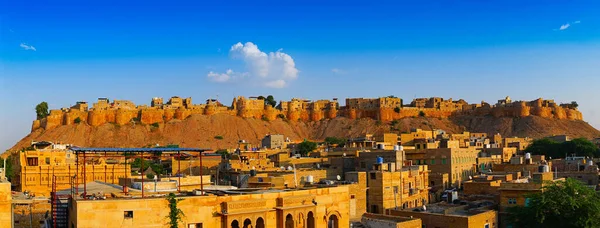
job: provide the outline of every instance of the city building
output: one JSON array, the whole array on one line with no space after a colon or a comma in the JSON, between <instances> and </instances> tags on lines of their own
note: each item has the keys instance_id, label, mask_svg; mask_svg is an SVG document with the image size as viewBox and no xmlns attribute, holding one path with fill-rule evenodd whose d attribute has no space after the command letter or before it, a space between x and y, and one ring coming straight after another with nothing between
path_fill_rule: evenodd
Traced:
<instances>
[{"instance_id":1,"label":"city building","mask_svg":"<svg viewBox=\"0 0 600 228\"><path fill-rule=\"evenodd\" d=\"M365 213L361 220L361 225L367 228L380 228L384 227L397 228L423 228L422 223L420 219L416 218L405 217L397 216L393 216L378 214L369 213Z\"/></svg>"},{"instance_id":2,"label":"city building","mask_svg":"<svg viewBox=\"0 0 600 228\"><path fill-rule=\"evenodd\" d=\"M478 153L479 153L477 149L473 147L466 148L439 148L431 149L409 150L405 150L405 160L410 161L415 165L427 165L432 174L448 174L449 181L450 185L459 187L462 181L467 180L476 173L476 165ZM436 185L436 183L431 183L431 185Z\"/></svg>"},{"instance_id":3,"label":"city building","mask_svg":"<svg viewBox=\"0 0 600 228\"><path fill-rule=\"evenodd\" d=\"M423 227L456 228L495 228L499 227L498 220L498 213L493 208L495 204L489 201L473 201L471 202L465 202L466 205L460 204L454 204L443 202L427 205L420 208L390 210L390 216L396 216L414 218L420 219Z\"/></svg>"},{"instance_id":4,"label":"city building","mask_svg":"<svg viewBox=\"0 0 600 228\"><path fill-rule=\"evenodd\" d=\"M286 148L287 145L285 145L286 140L283 135L279 134L268 134L270 135L266 135L262 140L262 147L267 149Z\"/></svg>"},{"instance_id":5,"label":"city building","mask_svg":"<svg viewBox=\"0 0 600 228\"><path fill-rule=\"evenodd\" d=\"M84 176L80 175L85 168L89 174L85 176L86 182L98 180L108 183L117 184L119 179L131 174L131 168L123 163L123 161L108 157L88 157L84 163L83 155L77 160L74 152L70 150L66 144L58 144L43 141L43 142L32 142L32 150L26 150L22 152L13 153L15 157L13 161L14 172L14 176L12 184L17 191L26 191L38 196L49 196L53 186L53 176L56 176L55 182L57 190L61 190L70 188L74 182L80 183L84 183ZM76 175L77 179L72 178Z\"/></svg>"},{"instance_id":6,"label":"city building","mask_svg":"<svg viewBox=\"0 0 600 228\"><path fill-rule=\"evenodd\" d=\"M314 228L319 227L341 228L350 226L349 221L350 198L348 185L288 191L277 190L239 191L234 190L220 191L211 191L212 194L201 196L178 195L177 198L182 199L176 206L185 214L181 223L184 227L214 227L233 228L252 227L259 228L272 227L283 227L287 228L304 227ZM137 198L115 196L97 200L88 200L76 197L72 200L69 209L69 226L82 228L97 227L103 227L107 224L98 221L110 221L121 227L154 227L158 224L165 224L169 211L169 204L165 197Z\"/></svg>"},{"instance_id":7,"label":"city building","mask_svg":"<svg viewBox=\"0 0 600 228\"><path fill-rule=\"evenodd\" d=\"M396 169L396 164L392 163L379 163L373 165L373 170L368 172L368 185L367 206L368 212L376 214L385 214L389 209L408 208L412 208L424 205L429 202L429 185L428 177L429 171L425 165L419 166L407 166L400 169Z\"/></svg>"}]
</instances>

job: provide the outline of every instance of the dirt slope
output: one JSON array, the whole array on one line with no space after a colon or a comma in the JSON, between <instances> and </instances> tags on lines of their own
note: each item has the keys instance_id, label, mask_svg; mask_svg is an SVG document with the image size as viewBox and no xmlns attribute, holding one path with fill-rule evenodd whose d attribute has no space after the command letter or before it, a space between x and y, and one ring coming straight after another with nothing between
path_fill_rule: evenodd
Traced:
<instances>
[{"instance_id":1,"label":"dirt slope","mask_svg":"<svg viewBox=\"0 0 600 228\"><path fill-rule=\"evenodd\" d=\"M178 144L185 147L220 148L232 148L241 139L247 140L255 145L259 145L260 140L265 134L274 133L283 134L293 140L299 140L306 139L319 140L329 136L342 137L356 137L367 133L400 132L408 131L412 128L431 129L441 129L451 133L466 131L477 132L485 132L489 134L499 133L505 136L527 136L537 138L554 134L565 134L575 137L584 137L588 138L600 136L600 132L585 122L579 121L549 119L533 116L522 118L460 117L447 119L427 118L407 118L399 120L393 125L369 119L352 120L344 118L305 123L301 122L287 122L279 119L271 122L255 119L248 119L227 115L193 115L183 121L175 120L162 124L157 128L142 124L119 126L112 124L107 124L97 127L92 127L86 124L67 125L48 130L36 130L25 137L10 150L17 150L28 146L32 140L36 141L45 140L72 144L87 147L138 147L153 144ZM215 139L215 136L222 136L222 140Z\"/></svg>"}]
</instances>

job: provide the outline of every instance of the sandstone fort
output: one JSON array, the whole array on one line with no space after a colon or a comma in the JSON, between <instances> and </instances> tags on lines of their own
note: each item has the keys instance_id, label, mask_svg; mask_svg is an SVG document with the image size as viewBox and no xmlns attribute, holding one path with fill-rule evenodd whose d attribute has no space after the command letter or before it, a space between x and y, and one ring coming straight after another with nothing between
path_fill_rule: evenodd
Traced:
<instances>
[{"instance_id":1,"label":"sandstone fort","mask_svg":"<svg viewBox=\"0 0 600 228\"><path fill-rule=\"evenodd\" d=\"M50 115L45 118L33 121L32 131L40 128L48 129L61 125L67 125L82 121L86 122L93 127L108 123L123 125L133 122L139 122L143 124L163 123L175 119L183 120L193 114L208 115L223 114L248 118L260 118L264 120L273 120L280 118L292 121L315 121L344 117L351 119L364 118L370 118L382 121L390 121L403 118L421 116L437 118L444 118L463 115L505 117L524 117L532 115L547 118L578 120L582 120L582 114L577 109L576 103L558 104L551 100L545 100L541 98L531 101L512 101L510 97L500 100L495 105L483 102L476 104L470 104L463 100L444 99L439 97L425 98L416 98L409 104L404 104L402 99L392 96L376 98L347 98L344 106L340 106L336 97L331 100L319 100L315 101L294 98L289 101L282 101L275 107L265 103L262 97L237 97L233 99L231 106L226 106L214 99L208 99L205 104L192 104L192 98L182 98L174 96L165 103L163 99L158 97L153 98L150 105L136 105L132 102L127 100L110 100L106 98L100 98L90 108L87 102L81 101L69 108L65 108L50 111Z\"/></svg>"}]
</instances>

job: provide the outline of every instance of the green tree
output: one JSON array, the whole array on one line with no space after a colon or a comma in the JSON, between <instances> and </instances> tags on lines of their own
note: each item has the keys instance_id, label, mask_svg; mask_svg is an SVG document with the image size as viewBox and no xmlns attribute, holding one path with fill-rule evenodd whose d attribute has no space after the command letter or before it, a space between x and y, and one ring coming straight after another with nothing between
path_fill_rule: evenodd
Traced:
<instances>
[{"instance_id":1,"label":"green tree","mask_svg":"<svg viewBox=\"0 0 600 228\"><path fill-rule=\"evenodd\" d=\"M170 228L178 228L178 223L183 222L183 218L185 215L182 210L178 208L178 203L184 199L178 199L174 193L169 193L166 198L168 202L169 208L169 213L167 217L168 221L169 220L167 224L168 224Z\"/></svg>"},{"instance_id":2,"label":"green tree","mask_svg":"<svg viewBox=\"0 0 600 228\"><path fill-rule=\"evenodd\" d=\"M81 122L81 118L80 117L76 117L78 118L74 119L74 123L79 124Z\"/></svg>"},{"instance_id":3,"label":"green tree","mask_svg":"<svg viewBox=\"0 0 600 228\"><path fill-rule=\"evenodd\" d=\"M560 153L559 149L560 143L557 142L553 140L545 138L541 139L538 139L533 141L524 151L535 155L545 155L554 158L558 158ZM564 153L563 155L560 157L564 157Z\"/></svg>"},{"instance_id":4,"label":"green tree","mask_svg":"<svg viewBox=\"0 0 600 228\"><path fill-rule=\"evenodd\" d=\"M572 107L574 108L578 108L579 105L578 104L576 101L572 101L571 104Z\"/></svg>"},{"instance_id":5,"label":"green tree","mask_svg":"<svg viewBox=\"0 0 600 228\"><path fill-rule=\"evenodd\" d=\"M337 145L337 147L342 147L346 144L347 140L343 138L330 137L326 137L324 141L329 145Z\"/></svg>"},{"instance_id":6,"label":"green tree","mask_svg":"<svg viewBox=\"0 0 600 228\"><path fill-rule=\"evenodd\" d=\"M272 105L270 106L275 107L277 104L277 102L272 95L268 95L265 101L265 105Z\"/></svg>"},{"instance_id":7,"label":"green tree","mask_svg":"<svg viewBox=\"0 0 600 228\"><path fill-rule=\"evenodd\" d=\"M544 187L544 192L528 195L527 206L516 206L508 209L509 215L509 221L514 227L525 228L523 227L540 228L561 228L565 227L584 228L600 227L600 198L595 191L583 185L575 179L568 178L563 182L555 182Z\"/></svg>"},{"instance_id":8,"label":"green tree","mask_svg":"<svg viewBox=\"0 0 600 228\"><path fill-rule=\"evenodd\" d=\"M424 117L427 115L422 111L420 111L419 114L420 117Z\"/></svg>"},{"instance_id":9,"label":"green tree","mask_svg":"<svg viewBox=\"0 0 600 228\"><path fill-rule=\"evenodd\" d=\"M570 141L559 143L547 138L535 140L524 151L536 155L544 155L548 157L557 158L563 158L567 155L575 154L577 156L581 156L596 157L600 156L600 152L596 146L590 141L584 138L577 138Z\"/></svg>"},{"instance_id":10,"label":"green tree","mask_svg":"<svg viewBox=\"0 0 600 228\"><path fill-rule=\"evenodd\" d=\"M401 110L400 107L395 107L394 110L394 112L399 113L400 113Z\"/></svg>"},{"instance_id":11,"label":"green tree","mask_svg":"<svg viewBox=\"0 0 600 228\"><path fill-rule=\"evenodd\" d=\"M8 156L6 159L6 167L4 167L4 159L0 158L0 166L1 168L5 168L5 172L6 176L9 180L9 181L12 180L14 174L13 171L12 160L12 156Z\"/></svg>"},{"instance_id":12,"label":"green tree","mask_svg":"<svg viewBox=\"0 0 600 228\"><path fill-rule=\"evenodd\" d=\"M35 108L38 121L48 116L49 114L49 112L48 103L44 101L44 102L39 103Z\"/></svg>"},{"instance_id":13,"label":"green tree","mask_svg":"<svg viewBox=\"0 0 600 228\"><path fill-rule=\"evenodd\" d=\"M230 153L225 149L220 149L216 151L215 152L215 153L221 155L222 159L229 159L230 157Z\"/></svg>"},{"instance_id":14,"label":"green tree","mask_svg":"<svg viewBox=\"0 0 600 228\"><path fill-rule=\"evenodd\" d=\"M299 153L303 156L305 156L309 153L317 149L317 144L318 143L305 140L297 145L298 153Z\"/></svg>"}]
</instances>

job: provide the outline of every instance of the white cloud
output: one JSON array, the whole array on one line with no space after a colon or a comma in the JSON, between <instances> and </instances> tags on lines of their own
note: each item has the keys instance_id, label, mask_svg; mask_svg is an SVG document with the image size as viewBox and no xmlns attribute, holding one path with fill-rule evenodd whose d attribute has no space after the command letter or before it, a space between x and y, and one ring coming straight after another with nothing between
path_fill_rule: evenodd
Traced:
<instances>
[{"instance_id":1,"label":"white cloud","mask_svg":"<svg viewBox=\"0 0 600 228\"><path fill-rule=\"evenodd\" d=\"M299 71L296 67L293 58L289 55L285 53L280 49L275 52L266 53L260 50L257 45L251 42L244 43L238 42L231 47L230 52L231 59L240 59L243 61L248 72L242 73L245 76L253 78L255 80L261 85L274 88L283 88L292 80L297 79ZM224 75L213 72L209 72L209 77L216 78L216 75ZM229 78L225 81L233 80L233 78ZM227 78L223 76L219 78ZM225 75L232 75L225 73Z\"/></svg>"},{"instance_id":2,"label":"white cloud","mask_svg":"<svg viewBox=\"0 0 600 228\"><path fill-rule=\"evenodd\" d=\"M286 81L282 80L283 79L279 79L274 81L269 81L264 84L266 87L277 88L283 88L287 85Z\"/></svg>"},{"instance_id":3,"label":"white cloud","mask_svg":"<svg viewBox=\"0 0 600 228\"><path fill-rule=\"evenodd\" d=\"M344 72L340 69L336 68L332 68L331 71L332 72L335 74L343 74Z\"/></svg>"},{"instance_id":4,"label":"white cloud","mask_svg":"<svg viewBox=\"0 0 600 228\"><path fill-rule=\"evenodd\" d=\"M34 46L26 44L27 43L21 43L20 46L22 48L25 50L29 50L36 51L36 48Z\"/></svg>"},{"instance_id":5,"label":"white cloud","mask_svg":"<svg viewBox=\"0 0 600 228\"><path fill-rule=\"evenodd\" d=\"M247 76L247 73L242 73L234 72L233 70L229 69L224 73L219 73L211 71L207 74L207 76L211 81L216 82L228 82L230 81L239 79Z\"/></svg>"},{"instance_id":6,"label":"white cloud","mask_svg":"<svg viewBox=\"0 0 600 228\"><path fill-rule=\"evenodd\" d=\"M582 22L578 20L571 23L568 23L561 25L559 29L555 29L555 31L560 31L558 30L562 31L565 30L569 28L575 24L578 24Z\"/></svg>"},{"instance_id":7,"label":"white cloud","mask_svg":"<svg viewBox=\"0 0 600 228\"><path fill-rule=\"evenodd\" d=\"M226 73L218 73L211 71L210 71L207 76L209 79L215 82L226 82L230 80L231 76Z\"/></svg>"}]
</instances>

